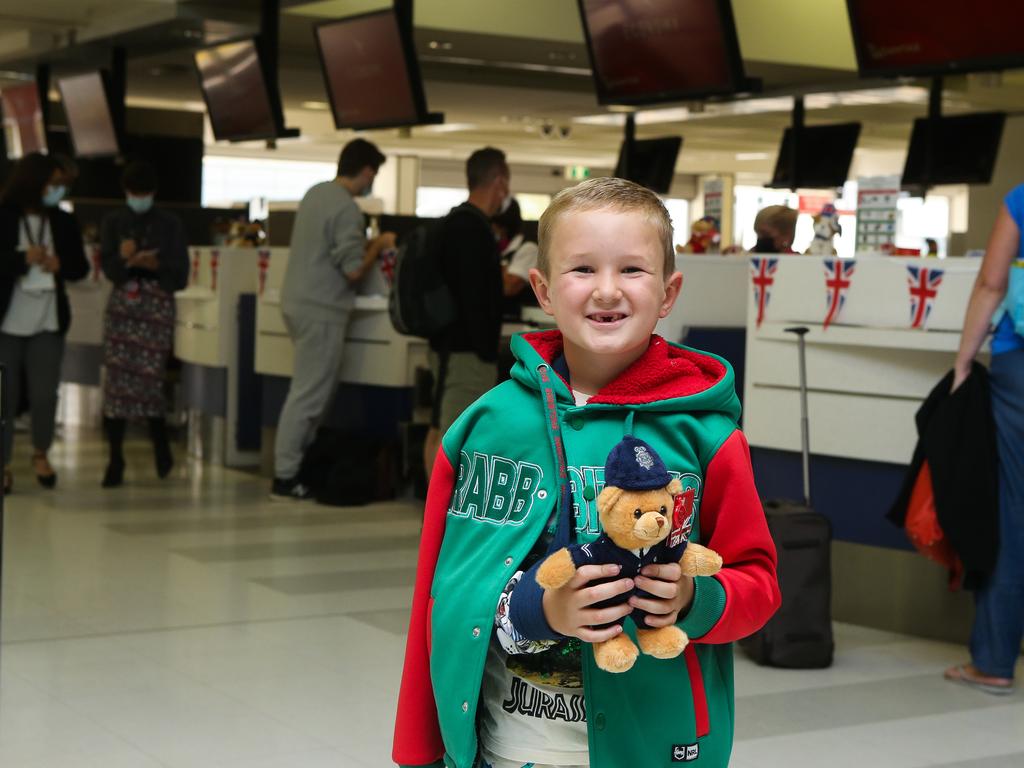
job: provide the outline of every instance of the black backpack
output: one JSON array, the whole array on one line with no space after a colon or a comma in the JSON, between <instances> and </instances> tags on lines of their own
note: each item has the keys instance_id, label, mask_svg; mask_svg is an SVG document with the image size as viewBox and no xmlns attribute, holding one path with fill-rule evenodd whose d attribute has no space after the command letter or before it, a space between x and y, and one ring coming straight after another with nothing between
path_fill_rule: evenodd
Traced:
<instances>
[{"instance_id":1,"label":"black backpack","mask_svg":"<svg viewBox=\"0 0 1024 768\"><path fill-rule=\"evenodd\" d=\"M394 328L401 334L429 338L434 337L454 323L456 316L455 303L442 271L443 237L445 219L437 221L419 225L406 236L398 249L389 299L389 315Z\"/></svg>"}]
</instances>

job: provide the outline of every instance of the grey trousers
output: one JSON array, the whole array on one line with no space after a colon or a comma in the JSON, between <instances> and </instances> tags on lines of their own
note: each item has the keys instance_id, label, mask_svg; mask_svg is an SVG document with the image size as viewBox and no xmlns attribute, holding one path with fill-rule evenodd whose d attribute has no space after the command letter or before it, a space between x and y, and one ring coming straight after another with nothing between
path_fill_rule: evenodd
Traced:
<instances>
[{"instance_id":1,"label":"grey trousers","mask_svg":"<svg viewBox=\"0 0 1024 768\"><path fill-rule=\"evenodd\" d=\"M307 320L286 314L284 318L294 346L294 371L277 427L275 446L274 476L283 479L291 479L298 473L303 456L313 439L317 427L329 408L338 384L338 376L341 365L348 314L342 324Z\"/></svg>"},{"instance_id":2,"label":"grey trousers","mask_svg":"<svg viewBox=\"0 0 1024 768\"><path fill-rule=\"evenodd\" d=\"M7 425L3 433L4 464L11 464L14 430L14 421L22 390L23 376L28 388L33 448L43 452L50 448L54 435L58 390L64 345L64 336L57 332L42 332L31 336L17 336L0 333L0 361L6 368L3 397Z\"/></svg>"}]
</instances>

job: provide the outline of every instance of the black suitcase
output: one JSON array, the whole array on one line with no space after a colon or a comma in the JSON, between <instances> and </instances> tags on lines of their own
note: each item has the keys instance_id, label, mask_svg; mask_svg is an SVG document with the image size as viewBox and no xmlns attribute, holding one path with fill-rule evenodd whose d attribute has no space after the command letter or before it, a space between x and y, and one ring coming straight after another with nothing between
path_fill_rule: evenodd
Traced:
<instances>
[{"instance_id":1,"label":"black suitcase","mask_svg":"<svg viewBox=\"0 0 1024 768\"><path fill-rule=\"evenodd\" d=\"M823 668L832 665L834 646L831 617L831 525L827 518L812 509L809 496L809 443L804 335L808 329L801 327L786 330L797 334L800 365L802 452L804 502L771 499L764 504L768 526L778 552L778 575L782 598L782 606L762 629L740 642L741 647L757 664L788 668Z\"/></svg>"}]
</instances>

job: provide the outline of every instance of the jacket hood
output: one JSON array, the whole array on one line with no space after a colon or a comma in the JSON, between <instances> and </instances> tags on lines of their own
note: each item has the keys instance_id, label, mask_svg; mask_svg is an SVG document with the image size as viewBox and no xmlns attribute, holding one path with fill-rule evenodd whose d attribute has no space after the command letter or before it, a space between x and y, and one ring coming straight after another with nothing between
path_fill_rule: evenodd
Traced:
<instances>
[{"instance_id":1,"label":"jacket hood","mask_svg":"<svg viewBox=\"0 0 1024 768\"><path fill-rule=\"evenodd\" d=\"M733 370L727 361L715 355L668 342L658 335L652 335L649 347L643 355L589 400L586 407L613 406L645 411L719 411L738 422L740 405L735 391ZM562 334L558 329L517 334L512 340L512 350L517 360L511 372L515 380L532 389L541 390L537 367L544 363L550 365L561 354L563 346ZM571 404L575 402L568 383L555 376L557 397Z\"/></svg>"}]
</instances>

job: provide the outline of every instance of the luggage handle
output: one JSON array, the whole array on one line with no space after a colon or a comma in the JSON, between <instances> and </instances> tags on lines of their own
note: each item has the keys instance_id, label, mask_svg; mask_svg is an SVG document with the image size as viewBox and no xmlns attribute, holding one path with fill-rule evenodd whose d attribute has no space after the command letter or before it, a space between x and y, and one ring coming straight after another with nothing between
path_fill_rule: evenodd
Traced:
<instances>
[{"instance_id":1,"label":"luggage handle","mask_svg":"<svg viewBox=\"0 0 1024 768\"><path fill-rule=\"evenodd\" d=\"M803 488L804 502L807 508L811 508L809 473L809 432L806 365L805 342L805 335L809 332L809 328L804 326L797 326L784 329L786 333L794 333L797 337L799 364L799 381L801 416L801 439Z\"/></svg>"}]
</instances>

